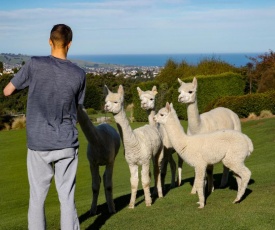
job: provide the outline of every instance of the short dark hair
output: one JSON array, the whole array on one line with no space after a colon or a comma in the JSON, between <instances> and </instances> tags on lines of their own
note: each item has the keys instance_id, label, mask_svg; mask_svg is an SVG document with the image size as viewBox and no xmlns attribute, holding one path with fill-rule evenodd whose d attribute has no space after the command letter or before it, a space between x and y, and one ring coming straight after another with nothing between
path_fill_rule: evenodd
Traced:
<instances>
[{"instance_id":1,"label":"short dark hair","mask_svg":"<svg viewBox=\"0 0 275 230\"><path fill-rule=\"evenodd\" d=\"M64 24L56 24L58 25L54 25L52 29L50 34L50 38L54 45L56 45L58 42L63 48L66 46L72 41L73 33L70 27Z\"/></svg>"}]
</instances>

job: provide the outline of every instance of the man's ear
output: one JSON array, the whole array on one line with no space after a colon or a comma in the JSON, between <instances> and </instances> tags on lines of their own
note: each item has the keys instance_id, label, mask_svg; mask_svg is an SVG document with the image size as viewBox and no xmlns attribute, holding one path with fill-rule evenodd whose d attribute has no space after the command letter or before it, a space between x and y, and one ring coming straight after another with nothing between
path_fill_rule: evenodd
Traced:
<instances>
[{"instance_id":1,"label":"man's ear","mask_svg":"<svg viewBox=\"0 0 275 230\"><path fill-rule=\"evenodd\" d=\"M49 37L49 44L52 48L53 47L53 43L51 39Z\"/></svg>"},{"instance_id":2,"label":"man's ear","mask_svg":"<svg viewBox=\"0 0 275 230\"><path fill-rule=\"evenodd\" d=\"M72 41L71 40L67 46L68 48L69 49L72 43Z\"/></svg>"}]
</instances>

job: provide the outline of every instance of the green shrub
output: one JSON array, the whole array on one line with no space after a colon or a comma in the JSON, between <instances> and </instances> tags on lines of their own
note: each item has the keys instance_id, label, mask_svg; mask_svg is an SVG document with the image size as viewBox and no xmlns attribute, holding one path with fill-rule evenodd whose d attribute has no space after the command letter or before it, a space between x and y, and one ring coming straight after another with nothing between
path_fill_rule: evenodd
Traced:
<instances>
[{"instance_id":1,"label":"green shrub","mask_svg":"<svg viewBox=\"0 0 275 230\"><path fill-rule=\"evenodd\" d=\"M196 76L198 83L197 96L199 113L203 113L207 110L207 106L212 102L222 97L227 96L243 95L245 86L245 82L241 75L236 73L228 72L223 74L213 75L206 75ZM179 95L178 91L179 85L177 81L173 86L171 94L171 100L173 103L179 117L181 119L187 120L187 111L186 106L178 102L178 95ZM193 77L185 79L184 78L184 82L192 82Z\"/></svg>"},{"instance_id":2,"label":"green shrub","mask_svg":"<svg viewBox=\"0 0 275 230\"><path fill-rule=\"evenodd\" d=\"M219 98L226 96L239 95L243 95L245 86L245 82L241 75L236 73L228 72L223 74L213 75L207 75L195 76L198 80L198 91L197 95L199 112L201 113L205 111L206 106L213 101ZM140 107L140 102L136 88L138 85L143 91L147 90L151 90L154 85L158 86L157 87L158 93L156 96L156 108L157 112L160 108L164 107L166 102L172 102L177 113L180 119L187 120L187 111L186 106L178 102L178 92L179 84L177 80L169 86L167 83L160 83L155 81L145 82L139 84L134 87L133 92L134 116L136 121L146 121L148 120L146 111L142 110ZM192 82L193 77L184 79L184 82Z\"/></svg>"},{"instance_id":3,"label":"green shrub","mask_svg":"<svg viewBox=\"0 0 275 230\"><path fill-rule=\"evenodd\" d=\"M212 108L221 107L225 107L230 109L236 113L237 113L239 117L244 118L249 117L247 116L251 113L255 113L258 117L260 115L261 111L266 110L270 110L271 114L275 114L275 91L269 91L265 93L259 93L251 94L240 96L229 96L221 98L212 103Z\"/></svg>"},{"instance_id":4,"label":"green shrub","mask_svg":"<svg viewBox=\"0 0 275 230\"><path fill-rule=\"evenodd\" d=\"M93 108L87 108L86 111L87 114L90 115L97 114L97 111Z\"/></svg>"}]
</instances>

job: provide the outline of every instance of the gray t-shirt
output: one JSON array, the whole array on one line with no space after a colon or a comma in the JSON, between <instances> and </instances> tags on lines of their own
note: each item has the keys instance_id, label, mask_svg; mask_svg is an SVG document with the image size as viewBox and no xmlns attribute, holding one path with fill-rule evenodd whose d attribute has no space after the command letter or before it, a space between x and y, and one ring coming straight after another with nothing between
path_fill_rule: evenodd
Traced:
<instances>
[{"instance_id":1,"label":"gray t-shirt","mask_svg":"<svg viewBox=\"0 0 275 230\"><path fill-rule=\"evenodd\" d=\"M85 88L86 80L84 70L74 64L68 60L59 59L52 56L45 56L41 57L32 57L18 72L11 81L15 88L19 90L28 87L27 114L27 136L28 148L33 150L42 151L55 150L79 146L78 137L78 132L76 127L77 115L77 104L83 104L85 95Z\"/></svg>"}]
</instances>

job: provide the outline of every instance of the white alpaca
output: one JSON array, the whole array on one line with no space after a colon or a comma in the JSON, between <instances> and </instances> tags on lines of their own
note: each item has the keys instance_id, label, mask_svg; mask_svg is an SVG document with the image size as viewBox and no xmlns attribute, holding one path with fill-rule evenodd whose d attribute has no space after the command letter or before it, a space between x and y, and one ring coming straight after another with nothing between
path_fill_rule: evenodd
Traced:
<instances>
[{"instance_id":1,"label":"white alpaca","mask_svg":"<svg viewBox=\"0 0 275 230\"><path fill-rule=\"evenodd\" d=\"M166 130L174 148L186 163L195 168L195 186L198 193L199 201L199 208L203 208L205 204L204 189L204 181L207 165L212 165L221 161L222 161L224 165L230 169L235 173L238 186L237 198L233 201L235 203L240 201L247 187L251 174L250 170L244 165L244 161L250 154L253 150L253 145L250 139L246 135L234 130L221 130L209 133L193 135L186 135L175 111L172 104L167 103L165 107L160 110L154 118L156 122L163 124Z\"/></svg>"},{"instance_id":2,"label":"white alpaca","mask_svg":"<svg viewBox=\"0 0 275 230\"><path fill-rule=\"evenodd\" d=\"M103 180L106 200L108 205L108 209L110 213L116 213L115 206L113 200L113 184L112 180L113 170L115 159L120 147L120 137L117 131L113 127L109 125L104 123L99 125L95 127L84 110L83 106L78 106L78 120L80 124L82 130L88 142L87 151L87 157L90 165L90 169L92 177L92 188L93 196L91 208L91 214L96 214L97 208L97 203L99 192L101 180L99 172L99 166L106 166L105 171L103 176Z\"/></svg>"},{"instance_id":3,"label":"white alpaca","mask_svg":"<svg viewBox=\"0 0 275 230\"><path fill-rule=\"evenodd\" d=\"M154 164L155 184L156 182L155 188L157 187L159 197L162 197L162 190L161 185L159 168L157 158L160 154L162 149L162 143L160 135L156 127L148 125L143 126L133 130L132 129L126 116L124 109L124 90L121 84L117 93L113 93L105 86L108 92L105 101L105 110L114 114L114 118L117 124L124 146L125 158L129 166L131 176L130 180L131 184L131 199L129 204L129 208L134 208L138 186L139 179L138 174L138 167L142 165L141 175L142 185L144 192L146 206L151 206L152 201L150 191L150 161L153 155L155 160Z\"/></svg>"},{"instance_id":4,"label":"white alpaca","mask_svg":"<svg viewBox=\"0 0 275 230\"><path fill-rule=\"evenodd\" d=\"M137 89L141 103L141 108L147 111L149 124L157 127L161 135L164 149L163 150L163 157L161 169L161 174L162 186L164 186L165 178L167 170L167 166L168 162L170 163L171 173L171 188L175 187L176 169L176 164L173 158L172 154L175 152L165 130L162 125L160 125L153 120L154 115L156 114L155 107L155 99L157 92L158 94L156 86L153 86L152 90L143 91L138 86ZM180 185L181 181L181 174L183 161L179 156L178 159L178 186Z\"/></svg>"},{"instance_id":5,"label":"white alpaca","mask_svg":"<svg viewBox=\"0 0 275 230\"><path fill-rule=\"evenodd\" d=\"M187 105L188 127L187 134L190 135L206 133L211 132L218 130L227 129L236 130L241 132L241 124L238 116L232 111L226 108L220 107L207 112L200 115L198 110L196 93L197 91L197 79L193 78L193 83L185 83L179 79L177 80L180 84L178 91L180 93L178 97L178 101L182 103L186 103ZM209 165L207 170L208 174L208 191L214 190L213 179L213 166ZM224 187L228 184L229 169L224 166L222 178L221 182L220 187ZM195 187L193 186L191 193L196 193Z\"/></svg>"}]
</instances>

